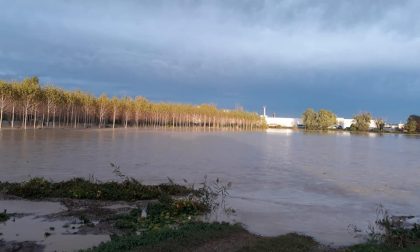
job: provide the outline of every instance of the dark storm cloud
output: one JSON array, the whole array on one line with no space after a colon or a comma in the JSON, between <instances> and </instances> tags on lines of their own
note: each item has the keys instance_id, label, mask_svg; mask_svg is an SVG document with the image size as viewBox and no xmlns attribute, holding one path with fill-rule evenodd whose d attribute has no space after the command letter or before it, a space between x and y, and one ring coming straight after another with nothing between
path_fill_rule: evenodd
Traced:
<instances>
[{"instance_id":1,"label":"dark storm cloud","mask_svg":"<svg viewBox=\"0 0 420 252\"><path fill-rule=\"evenodd\" d=\"M420 1L339 1L335 0L315 1L302 0L264 1L158 1L0 1L0 78L19 78L29 75L38 75L42 80L73 88L87 89L95 93L106 92L119 95L130 94L142 94L156 100L172 100L190 102L215 102L223 106L233 106L237 102L251 109L257 109L262 105L267 105L281 113L297 115L308 106L319 107L324 106L350 116L360 110L367 110L399 119L419 107L420 75L418 60L420 56L420 21L417 17L420 7Z\"/></svg>"}]
</instances>

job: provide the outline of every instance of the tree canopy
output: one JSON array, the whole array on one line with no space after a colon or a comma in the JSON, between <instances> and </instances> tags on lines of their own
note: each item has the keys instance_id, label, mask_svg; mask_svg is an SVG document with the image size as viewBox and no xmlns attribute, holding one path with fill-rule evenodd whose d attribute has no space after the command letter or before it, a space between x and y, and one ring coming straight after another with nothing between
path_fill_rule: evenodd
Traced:
<instances>
[{"instance_id":1,"label":"tree canopy","mask_svg":"<svg viewBox=\"0 0 420 252\"><path fill-rule=\"evenodd\" d=\"M303 113L302 118L303 124L305 125L305 129L312 130L326 130L331 127L336 125L336 115L332 112L324 109L320 109L318 112L314 111L311 107Z\"/></svg>"},{"instance_id":2,"label":"tree canopy","mask_svg":"<svg viewBox=\"0 0 420 252\"><path fill-rule=\"evenodd\" d=\"M404 127L407 132L409 133L413 133L420 132L420 116L412 115L410 115L407 120L407 122Z\"/></svg>"},{"instance_id":3,"label":"tree canopy","mask_svg":"<svg viewBox=\"0 0 420 252\"><path fill-rule=\"evenodd\" d=\"M351 127L353 129L359 131L368 131L370 127L370 123L372 119L372 117L370 113L366 112L363 112L358 114L353 117L354 121L354 122Z\"/></svg>"}]
</instances>

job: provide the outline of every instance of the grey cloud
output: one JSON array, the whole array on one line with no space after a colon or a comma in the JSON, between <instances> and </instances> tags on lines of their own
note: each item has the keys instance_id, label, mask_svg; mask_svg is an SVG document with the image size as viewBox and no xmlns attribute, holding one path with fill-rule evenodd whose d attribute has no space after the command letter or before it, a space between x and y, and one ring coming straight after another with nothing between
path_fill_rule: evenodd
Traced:
<instances>
[{"instance_id":1,"label":"grey cloud","mask_svg":"<svg viewBox=\"0 0 420 252\"><path fill-rule=\"evenodd\" d=\"M419 91L420 21L417 17L420 10L420 2L413 0L365 1L313 0L263 0L259 1L245 0L210 1L186 0L165 1L161 0L127 1L38 1L22 0L10 1L0 0L0 77L13 78L28 75L38 75L48 81L61 83L73 87L86 88L98 93L100 89L118 94L137 90L156 98L181 97L180 90L185 94L190 92L189 100L223 100L227 102L239 102L227 94L238 93L237 98L249 97L248 90L264 88L274 91L295 90L311 93L314 87L324 88L342 86L351 91L352 86L367 86L370 92L385 98L393 96L392 92L387 92L383 89L400 85L400 96L412 97ZM191 93L204 91L210 96L198 98ZM161 89L170 90L174 95L158 95ZM398 80L398 84L386 84L391 80ZM361 76L356 80L352 79L352 75Z\"/></svg>"},{"instance_id":2,"label":"grey cloud","mask_svg":"<svg viewBox=\"0 0 420 252\"><path fill-rule=\"evenodd\" d=\"M419 5L416 1L383 1L379 2L353 1L285 1L226 1L168 1L164 3L153 4L149 1L120 4L107 1L100 3L61 2L51 1L46 8L33 3L28 7L28 1L18 1L18 6L11 7L11 11L4 11L2 23L10 23L19 12L32 18L14 24L14 29L21 30L23 36L33 36L44 46L63 48L56 51L54 62L64 57L59 53L67 48L75 53L69 60L76 56L85 55L85 51L93 52L93 58L86 58L88 62L115 64L119 65L129 63L143 67L162 69L174 74L179 74L194 71L224 74L224 69L229 68L229 73L241 74L249 68L260 71L272 67L313 68L368 67L417 67L417 59L420 55L420 40L418 31L411 28L420 26L416 15Z\"/></svg>"}]
</instances>

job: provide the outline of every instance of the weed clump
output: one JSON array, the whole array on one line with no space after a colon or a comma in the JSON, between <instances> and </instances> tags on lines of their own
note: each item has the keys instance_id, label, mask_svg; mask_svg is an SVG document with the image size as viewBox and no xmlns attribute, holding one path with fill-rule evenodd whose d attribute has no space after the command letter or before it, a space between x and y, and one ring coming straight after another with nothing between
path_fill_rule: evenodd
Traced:
<instances>
[{"instance_id":1,"label":"weed clump","mask_svg":"<svg viewBox=\"0 0 420 252\"><path fill-rule=\"evenodd\" d=\"M378 210L381 215L375 222L378 227L378 232L372 232L371 237L375 240L382 243L387 246L395 248L408 248L420 244L420 228L416 223L409 227L405 227L403 222L411 217L400 217L390 216L387 210L382 208Z\"/></svg>"},{"instance_id":2,"label":"weed clump","mask_svg":"<svg viewBox=\"0 0 420 252\"><path fill-rule=\"evenodd\" d=\"M8 215L6 210L3 211L5 212L0 213L0 222L4 222L8 220L9 220L10 216L9 213Z\"/></svg>"}]
</instances>

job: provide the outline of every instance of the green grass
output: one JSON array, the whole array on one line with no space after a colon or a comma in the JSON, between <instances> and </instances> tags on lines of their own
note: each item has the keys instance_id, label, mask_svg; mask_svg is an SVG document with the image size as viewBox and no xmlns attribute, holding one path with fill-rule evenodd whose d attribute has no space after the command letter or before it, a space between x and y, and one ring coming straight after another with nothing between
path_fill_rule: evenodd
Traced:
<instances>
[{"instance_id":1,"label":"green grass","mask_svg":"<svg viewBox=\"0 0 420 252\"><path fill-rule=\"evenodd\" d=\"M29 199L62 198L84 199L113 200L131 201L142 200L155 199L164 194L175 196L180 196L190 194L192 190L184 186L173 184L147 185L142 185L139 181L132 179L127 179L122 182L94 182L81 178L75 178L68 181L54 182L41 178L34 178L26 182L18 183L0 182L0 190L7 194Z\"/></svg>"},{"instance_id":2,"label":"green grass","mask_svg":"<svg viewBox=\"0 0 420 252\"><path fill-rule=\"evenodd\" d=\"M240 225L232 225L225 223L206 223L196 222L183 225L176 229L166 228L156 230L152 230L142 235L134 235L118 237L114 237L110 242L104 243L97 247L86 251L104 252L110 251L184 251L188 248L192 249L193 248L202 245L211 240L219 239L244 230Z\"/></svg>"},{"instance_id":3,"label":"green grass","mask_svg":"<svg viewBox=\"0 0 420 252\"><path fill-rule=\"evenodd\" d=\"M255 236L250 234L240 225L233 225L225 223L210 223L196 222L196 217L208 210L198 202L185 199L183 200L174 200L166 196L159 198L159 202L149 204L147 208L147 218L141 218L141 209L134 209L128 214L123 214L113 217L115 227L127 231L124 236L115 237L109 242L101 245L91 251L194 251L194 248L208 244L205 246L212 246L211 241L217 244L219 239L228 241L228 243L238 243L241 236L250 237L253 242L246 242L237 244L237 249L243 247L240 251L280 251L301 252L310 250L319 244L310 237L294 234L290 234L272 238L264 238ZM141 231L140 235L136 234L136 231Z\"/></svg>"},{"instance_id":4,"label":"green grass","mask_svg":"<svg viewBox=\"0 0 420 252\"><path fill-rule=\"evenodd\" d=\"M201 246L209 243L216 244L219 239L229 239L236 234L247 234L251 236L242 226L223 223L209 223L195 222L183 225L176 229L167 228L158 230L153 230L142 235L136 235L115 237L110 241L102 244L97 247L87 250L91 252L126 251L170 251L174 252L183 251L194 251ZM272 238L263 238L254 236L254 240L245 244L241 249L234 251L243 252L264 252L268 251L293 252L320 251L316 250L319 244L311 237L295 234L289 234ZM234 238L230 243L239 243L241 238ZM223 249L223 247L219 247L219 250Z\"/></svg>"},{"instance_id":5,"label":"green grass","mask_svg":"<svg viewBox=\"0 0 420 252\"><path fill-rule=\"evenodd\" d=\"M276 237L268 238L261 238L255 243L242 248L237 252L267 252L271 251L286 252L302 252L313 251L319 244L311 237L292 233Z\"/></svg>"},{"instance_id":6,"label":"green grass","mask_svg":"<svg viewBox=\"0 0 420 252\"><path fill-rule=\"evenodd\" d=\"M160 197L158 202L149 203L147 207L147 217L143 218L141 215L142 209L133 209L130 213L117 215L109 219L115 221L115 227L123 230L134 232L138 230L146 231L182 225L196 220L196 217L205 213L208 212L208 207L201 202L189 199L180 199L174 200L167 196Z\"/></svg>"}]
</instances>

